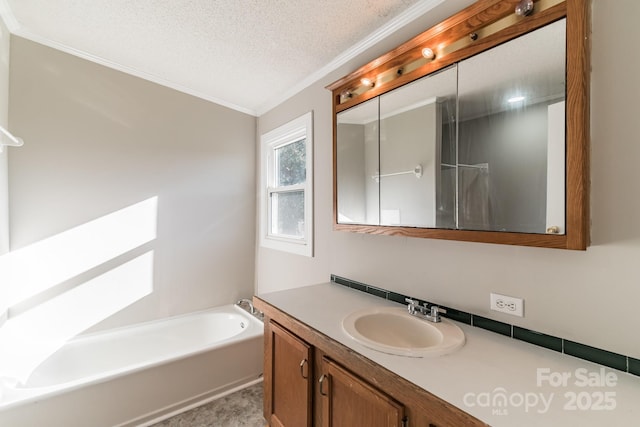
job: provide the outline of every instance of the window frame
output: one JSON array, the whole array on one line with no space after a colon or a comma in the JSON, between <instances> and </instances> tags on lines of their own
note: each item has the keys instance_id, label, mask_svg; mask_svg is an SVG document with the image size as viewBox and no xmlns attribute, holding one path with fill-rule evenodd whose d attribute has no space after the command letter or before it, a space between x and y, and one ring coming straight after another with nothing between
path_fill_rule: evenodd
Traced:
<instances>
[{"instance_id":1,"label":"window frame","mask_svg":"<svg viewBox=\"0 0 640 427\"><path fill-rule=\"evenodd\" d=\"M313 112L311 111L279 127L261 135L260 143L261 153L260 207L260 246L309 257L313 257L313 116ZM294 192L302 191L304 195L304 234L303 238L272 233L273 207L272 202L272 195ZM276 150L290 144L300 141L301 139L305 139L305 183L281 186L276 186Z\"/></svg>"}]
</instances>

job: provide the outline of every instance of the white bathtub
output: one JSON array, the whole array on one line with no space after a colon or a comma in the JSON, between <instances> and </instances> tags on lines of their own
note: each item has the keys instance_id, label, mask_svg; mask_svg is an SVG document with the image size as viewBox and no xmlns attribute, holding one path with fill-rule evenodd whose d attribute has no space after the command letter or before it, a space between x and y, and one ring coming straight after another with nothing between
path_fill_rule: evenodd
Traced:
<instances>
[{"instance_id":1,"label":"white bathtub","mask_svg":"<svg viewBox=\"0 0 640 427\"><path fill-rule=\"evenodd\" d=\"M230 391L261 380L263 353L263 324L238 307L230 305L209 310L83 336L73 339L42 363L22 386L0 385L0 427L62 426L67 427L133 426L148 425L170 415L213 399Z\"/></svg>"}]
</instances>

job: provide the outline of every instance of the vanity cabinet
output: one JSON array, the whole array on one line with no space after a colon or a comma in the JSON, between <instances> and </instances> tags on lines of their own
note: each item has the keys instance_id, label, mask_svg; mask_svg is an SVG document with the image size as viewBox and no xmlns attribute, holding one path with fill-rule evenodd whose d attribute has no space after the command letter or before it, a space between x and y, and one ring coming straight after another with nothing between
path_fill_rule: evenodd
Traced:
<instances>
[{"instance_id":1,"label":"vanity cabinet","mask_svg":"<svg viewBox=\"0 0 640 427\"><path fill-rule=\"evenodd\" d=\"M255 296L253 304L265 314L264 402L264 415L270 427L295 427L304 426L327 427L412 427L487 426L483 422L375 363L358 353L299 321Z\"/></svg>"},{"instance_id":2,"label":"vanity cabinet","mask_svg":"<svg viewBox=\"0 0 640 427\"><path fill-rule=\"evenodd\" d=\"M405 419L404 406L378 389L365 382L349 371L327 357L322 358L322 375L318 381L322 410L322 427L358 426L381 427L402 427Z\"/></svg>"},{"instance_id":3,"label":"vanity cabinet","mask_svg":"<svg viewBox=\"0 0 640 427\"><path fill-rule=\"evenodd\" d=\"M312 426L311 410L312 396L312 348L305 342L278 325L274 321L265 322L265 342L269 344L265 348L265 390L264 411L265 417L271 426L276 427L285 426Z\"/></svg>"}]
</instances>

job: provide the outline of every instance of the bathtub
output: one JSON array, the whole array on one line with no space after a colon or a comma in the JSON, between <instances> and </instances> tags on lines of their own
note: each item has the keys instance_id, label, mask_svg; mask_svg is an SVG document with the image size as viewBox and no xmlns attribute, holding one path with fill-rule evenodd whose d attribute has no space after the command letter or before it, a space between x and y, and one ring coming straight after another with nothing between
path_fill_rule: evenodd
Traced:
<instances>
[{"instance_id":1,"label":"bathtub","mask_svg":"<svg viewBox=\"0 0 640 427\"><path fill-rule=\"evenodd\" d=\"M24 385L12 385L6 381L0 385L0 427L38 426L61 427L139 426L152 424L170 416L261 380L263 353L263 323L236 306L228 305L204 311L77 337L70 341L36 368Z\"/></svg>"}]
</instances>

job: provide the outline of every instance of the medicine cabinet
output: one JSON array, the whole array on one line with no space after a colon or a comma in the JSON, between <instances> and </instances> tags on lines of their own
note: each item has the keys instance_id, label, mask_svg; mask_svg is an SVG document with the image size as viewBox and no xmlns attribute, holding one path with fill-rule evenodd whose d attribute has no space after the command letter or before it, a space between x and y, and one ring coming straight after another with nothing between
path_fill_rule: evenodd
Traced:
<instances>
[{"instance_id":1,"label":"medicine cabinet","mask_svg":"<svg viewBox=\"0 0 640 427\"><path fill-rule=\"evenodd\" d=\"M586 0L539 0L525 13L517 13L528 1L482 0L327 87L333 92L334 130L334 228L341 231L585 250L589 237L588 228L589 42L589 12Z\"/></svg>"}]
</instances>

